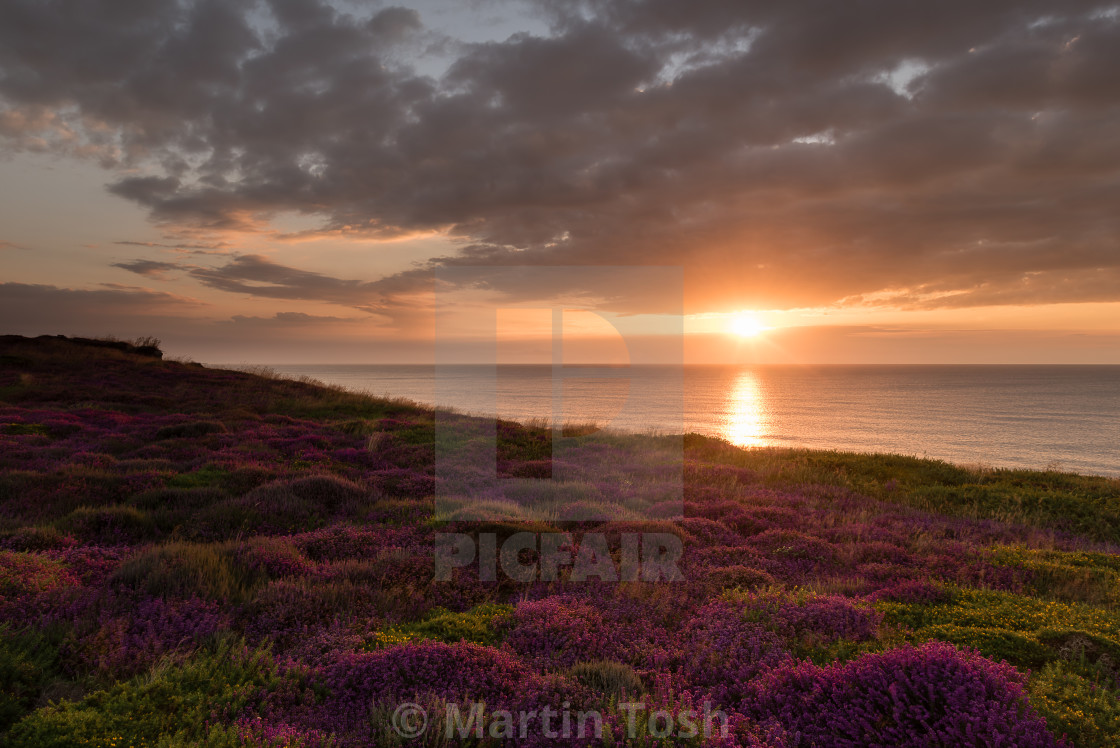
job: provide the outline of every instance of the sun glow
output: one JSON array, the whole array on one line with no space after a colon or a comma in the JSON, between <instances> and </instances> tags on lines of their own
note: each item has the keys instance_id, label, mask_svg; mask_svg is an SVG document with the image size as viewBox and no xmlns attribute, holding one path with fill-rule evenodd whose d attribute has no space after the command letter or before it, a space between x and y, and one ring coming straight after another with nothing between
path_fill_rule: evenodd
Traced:
<instances>
[{"instance_id":1,"label":"sun glow","mask_svg":"<svg viewBox=\"0 0 1120 748\"><path fill-rule=\"evenodd\" d=\"M734 445L744 447L765 446L768 442L769 419L763 389L758 377L752 371L744 370L738 376L727 403L727 418L724 425L725 438Z\"/></svg>"},{"instance_id":2,"label":"sun glow","mask_svg":"<svg viewBox=\"0 0 1120 748\"><path fill-rule=\"evenodd\" d=\"M728 326L729 332L742 338L753 338L772 328L765 325L755 314L748 312L741 312L733 316Z\"/></svg>"}]
</instances>

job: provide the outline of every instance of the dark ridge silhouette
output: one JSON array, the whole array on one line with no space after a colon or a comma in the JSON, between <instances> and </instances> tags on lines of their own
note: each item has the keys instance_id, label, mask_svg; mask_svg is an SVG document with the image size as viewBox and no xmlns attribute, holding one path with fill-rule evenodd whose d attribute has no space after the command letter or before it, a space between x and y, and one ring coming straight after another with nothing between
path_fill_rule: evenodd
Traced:
<instances>
[{"instance_id":1,"label":"dark ridge silhouette","mask_svg":"<svg viewBox=\"0 0 1120 748\"><path fill-rule=\"evenodd\" d=\"M110 339L97 339L78 337L71 337L60 335L43 335L32 338L18 335L5 335L0 337L0 346L5 347L12 345L47 345L59 342L80 346L115 350L125 353L159 359L163 359L163 352L159 346L159 341L149 338L132 343L125 341Z\"/></svg>"}]
</instances>

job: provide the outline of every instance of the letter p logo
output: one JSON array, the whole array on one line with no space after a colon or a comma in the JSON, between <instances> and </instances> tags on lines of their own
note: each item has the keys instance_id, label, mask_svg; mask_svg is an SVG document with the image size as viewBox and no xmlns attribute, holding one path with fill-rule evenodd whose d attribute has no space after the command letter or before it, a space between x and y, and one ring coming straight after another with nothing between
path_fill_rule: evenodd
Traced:
<instances>
[{"instance_id":1,"label":"letter p logo","mask_svg":"<svg viewBox=\"0 0 1120 748\"><path fill-rule=\"evenodd\" d=\"M448 520L603 520L644 518L654 505L661 517L667 502L681 503L683 454L683 290L681 268L650 266L619 267L447 266L436 270L436 402L449 404L470 401L470 415L443 410L436 413L436 517Z\"/></svg>"}]
</instances>

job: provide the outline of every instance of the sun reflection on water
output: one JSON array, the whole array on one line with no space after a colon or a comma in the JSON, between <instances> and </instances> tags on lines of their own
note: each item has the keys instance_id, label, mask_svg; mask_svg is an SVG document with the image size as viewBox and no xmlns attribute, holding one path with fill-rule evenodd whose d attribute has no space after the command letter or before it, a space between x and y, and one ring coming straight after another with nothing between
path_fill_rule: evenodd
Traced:
<instances>
[{"instance_id":1,"label":"sun reflection on water","mask_svg":"<svg viewBox=\"0 0 1120 748\"><path fill-rule=\"evenodd\" d=\"M737 372L735 384L730 392L727 403L727 417L725 423L725 438L734 445L743 447L764 446L769 443L768 434L769 421L768 412L761 383L755 373L748 370Z\"/></svg>"}]
</instances>

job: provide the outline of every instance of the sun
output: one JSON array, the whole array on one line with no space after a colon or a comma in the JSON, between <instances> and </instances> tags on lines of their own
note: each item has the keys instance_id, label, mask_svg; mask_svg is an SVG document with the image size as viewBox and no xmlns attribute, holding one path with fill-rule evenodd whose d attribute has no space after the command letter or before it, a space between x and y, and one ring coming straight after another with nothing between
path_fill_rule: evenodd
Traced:
<instances>
[{"instance_id":1,"label":"sun","mask_svg":"<svg viewBox=\"0 0 1120 748\"><path fill-rule=\"evenodd\" d=\"M770 328L762 323L756 315L748 312L741 312L733 316L729 324L729 331L735 335L742 338L751 338L756 337Z\"/></svg>"}]
</instances>

